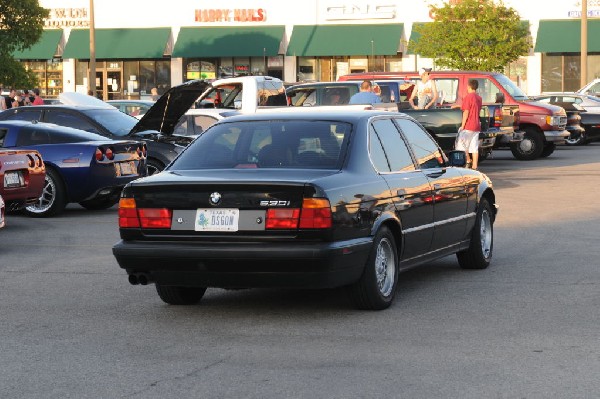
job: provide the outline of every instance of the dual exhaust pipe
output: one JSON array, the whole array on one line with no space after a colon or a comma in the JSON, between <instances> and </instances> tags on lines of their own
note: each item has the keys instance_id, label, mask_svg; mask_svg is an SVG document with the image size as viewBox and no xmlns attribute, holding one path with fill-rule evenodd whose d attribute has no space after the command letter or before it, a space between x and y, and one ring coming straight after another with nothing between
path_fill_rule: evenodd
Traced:
<instances>
[{"instance_id":1,"label":"dual exhaust pipe","mask_svg":"<svg viewBox=\"0 0 600 399\"><path fill-rule=\"evenodd\" d=\"M132 273L128 275L128 280L131 285L143 285L143 286L147 285L153 281L151 277L148 273Z\"/></svg>"}]
</instances>

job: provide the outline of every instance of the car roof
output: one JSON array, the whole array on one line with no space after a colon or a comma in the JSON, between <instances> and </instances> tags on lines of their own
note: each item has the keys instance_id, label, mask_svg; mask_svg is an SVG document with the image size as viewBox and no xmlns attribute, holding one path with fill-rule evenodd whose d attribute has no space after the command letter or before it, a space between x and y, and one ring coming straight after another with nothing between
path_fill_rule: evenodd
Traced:
<instances>
[{"instance_id":1,"label":"car roof","mask_svg":"<svg viewBox=\"0 0 600 399\"><path fill-rule=\"evenodd\" d=\"M73 134L78 135L89 136L88 139L95 141L102 141L111 142L115 140L113 140L97 134L83 130L75 128L58 125L51 123L33 121L11 120L0 120L0 127L12 126L15 127L30 127L34 129L57 130L61 132Z\"/></svg>"},{"instance_id":2,"label":"car roof","mask_svg":"<svg viewBox=\"0 0 600 399\"><path fill-rule=\"evenodd\" d=\"M110 108L106 107L91 106L81 105L76 105L54 104L45 104L41 105L26 107L26 109L36 110L37 109L65 109L77 111L90 110L107 110L112 112L113 109L119 112L121 112L112 106ZM12 108L9 110L18 110L22 111L25 109L22 107L18 107L16 108Z\"/></svg>"},{"instance_id":3,"label":"car roof","mask_svg":"<svg viewBox=\"0 0 600 399\"><path fill-rule=\"evenodd\" d=\"M309 87L324 87L343 86L355 86L360 85L361 81L336 81L332 82L321 82L307 83L303 83L295 85L288 87L288 89L296 88Z\"/></svg>"},{"instance_id":4,"label":"car roof","mask_svg":"<svg viewBox=\"0 0 600 399\"><path fill-rule=\"evenodd\" d=\"M342 109L346 106L338 106L334 107L330 107L324 112L323 107L317 107L321 110L314 110L301 107L289 109L288 108L251 114L243 114L226 118L221 123L249 121L295 120L317 121L320 120L332 120L352 123L356 123L377 116L397 116L408 117L407 115L396 112L373 110L358 110L351 106L347 109Z\"/></svg>"}]
</instances>

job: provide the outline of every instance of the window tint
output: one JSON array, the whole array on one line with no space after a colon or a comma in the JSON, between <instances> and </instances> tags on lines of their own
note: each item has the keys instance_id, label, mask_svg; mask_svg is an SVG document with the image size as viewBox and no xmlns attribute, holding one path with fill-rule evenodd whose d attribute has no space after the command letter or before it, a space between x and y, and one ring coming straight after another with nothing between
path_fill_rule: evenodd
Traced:
<instances>
[{"instance_id":1,"label":"window tint","mask_svg":"<svg viewBox=\"0 0 600 399\"><path fill-rule=\"evenodd\" d=\"M217 122L217 119L211 116L205 115L199 115L193 117L194 125L194 132L195 134L199 134L201 133Z\"/></svg>"},{"instance_id":2,"label":"window tint","mask_svg":"<svg viewBox=\"0 0 600 399\"><path fill-rule=\"evenodd\" d=\"M112 134L118 136L126 136L137 123L138 119L121 112L116 109L94 109L92 110L84 110L81 112L92 119L96 124L102 126L94 128L93 132L104 135L100 128L102 127Z\"/></svg>"},{"instance_id":3,"label":"window tint","mask_svg":"<svg viewBox=\"0 0 600 399\"><path fill-rule=\"evenodd\" d=\"M6 135L8 131L7 129L1 129L0 127L0 147L1 149L4 145L4 140Z\"/></svg>"},{"instance_id":4,"label":"window tint","mask_svg":"<svg viewBox=\"0 0 600 399\"><path fill-rule=\"evenodd\" d=\"M397 123L407 139L417 159L420 168L425 169L442 167L445 165L443 156L437 144L429 135L429 134L413 121L405 119L396 118L395 121Z\"/></svg>"},{"instance_id":5,"label":"window tint","mask_svg":"<svg viewBox=\"0 0 600 399\"><path fill-rule=\"evenodd\" d=\"M457 97L458 93L458 84L459 80L456 78L442 78L438 79L435 79L434 78L438 93L438 102L441 106L446 103L452 103L456 102Z\"/></svg>"},{"instance_id":6,"label":"window tint","mask_svg":"<svg viewBox=\"0 0 600 399\"><path fill-rule=\"evenodd\" d=\"M369 154L372 162L375 168L379 172L390 172L391 170L385 153L383 149L383 144L381 139L372 126L370 126L369 133Z\"/></svg>"},{"instance_id":7,"label":"window tint","mask_svg":"<svg viewBox=\"0 0 600 399\"><path fill-rule=\"evenodd\" d=\"M211 128L191 144L172 165L170 169L175 170L226 168L289 168L312 169L339 169L343 161L344 151L341 149L346 147L352 126L342 122L285 120L287 121L261 121L222 123Z\"/></svg>"},{"instance_id":8,"label":"window tint","mask_svg":"<svg viewBox=\"0 0 600 399\"><path fill-rule=\"evenodd\" d=\"M383 148L387 158L388 163L392 172L414 170L415 168L409 151L397 128L390 119L379 119L372 123L373 130L375 131L383 145Z\"/></svg>"},{"instance_id":9,"label":"window tint","mask_svg":"<svg viewBox=\"0 0 600 399\"><path fill-rule=\"evenodd\" d=\"M297 89L289 91L287 94L290 99L290 104L293 106L314 106L316 103L316 89L312 88L308 89Z\"/></svg>"},{"instance_id":10,"label":"window tint","mask_svg":"<svg viewBox=\"0 0 600 399\"><path fill-rule=\"evenodd\" d=\"M87 131L97 133L97 130L88 121L81 117L74 114L51 110L46 113L45 121L49 123L53 123L57 125L62 126L70 127Z\"/></svg>"},{"instance_id":11,"label":"window tint","mask_svg":"<svg viewBox=\"0 0 600 399\"><path fill-rule=\"evenodd\" d=\"M44 144L50 144L50 137L48 131L45 130L26 128L27 127L20 129L16 142L16 146L28 146Z\"/></svg>"},{"instance_id":12,"label":"window tint","mask_svg":"<svg viewBox=\"0 0 600 399\"><path fill-rule=\"evenodd\" d=\"M475 80L477 80L479 85L477 92L481 97L483 103L496 103L496 94L502 91L495 85L493 81L487 78L479 78Z\"/></svg>"},{"instance_id":13,"label":"window tint","mask_svg":"<svg viewBox=\"0 0 600 399\"><path fill-rule=\"evenodd\" d=\"M7 120L38 121L41 119L41 110L30 109L24 110L19 110L16 112L6 112L7 116L4 118Z\"/></svg>"}]
</instances>

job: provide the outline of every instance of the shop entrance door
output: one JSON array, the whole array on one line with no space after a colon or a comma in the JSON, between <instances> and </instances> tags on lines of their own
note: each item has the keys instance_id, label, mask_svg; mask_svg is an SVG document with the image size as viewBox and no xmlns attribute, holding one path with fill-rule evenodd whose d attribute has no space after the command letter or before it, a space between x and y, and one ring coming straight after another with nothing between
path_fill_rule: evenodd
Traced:
<instances>
[{"instance_id":1,"label":"shop entrance door","mask_svg":"<svg viewBox=\"0 0 600 399\"><path fill-rule=\"evenodd\" d=\"M122 80L121 71L106 71L106 91L108 96L107 100L115 100L122 99Z\"/></svg>"},{"instance_id":2,"label":"shop entrance door","mask_svg":"<svg viewBox=\"0 0 600 399\"><path fill-rule=\"evenodd\" d=\"M103 100L105 91L104 90L105 74L103 70L96 70L96 97Z\"/></svg>"}]
</instances>

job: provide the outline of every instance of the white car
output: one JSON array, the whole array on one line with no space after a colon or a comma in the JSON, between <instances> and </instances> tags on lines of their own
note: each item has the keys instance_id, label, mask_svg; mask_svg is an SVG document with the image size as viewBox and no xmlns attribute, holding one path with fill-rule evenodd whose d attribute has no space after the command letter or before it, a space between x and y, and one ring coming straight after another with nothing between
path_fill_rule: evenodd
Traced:
<instances>
[{"instance_id":1,"label":"white car","mask_svg":"<svg viewBox=\"0 0 600 399\"><path fill-rule=\"evenodd\" d=\"M177 135L192 136L197 136L218 121L226 117L239 114L238 112L227 109L213 108L192 108L187 111L179 120L175 126L173 133Z\"/></svg>"},{"instance_id":2,"label":"white car","mask_svg":"<svg viewBox=\"0 0 600 399\"><path fill-rule=\"evenodd\" d=\"M600 78L596 78L579 90L578 89L577 93L582 94L586 94L594 96L600 96Z\"/></svg>"},{"instance_id":3,"label":"white car","mask_svg":"<svg viewBox=\"0 0 600 399\"><path fill-rule=\"evenodd\" d=\"M553 104L556 103L564 103L577 104L587 111L593 113L600 113L600 97L578 93L564 92L547 92L535 97L536 101Z\"/></svg>"}]
</instances>

